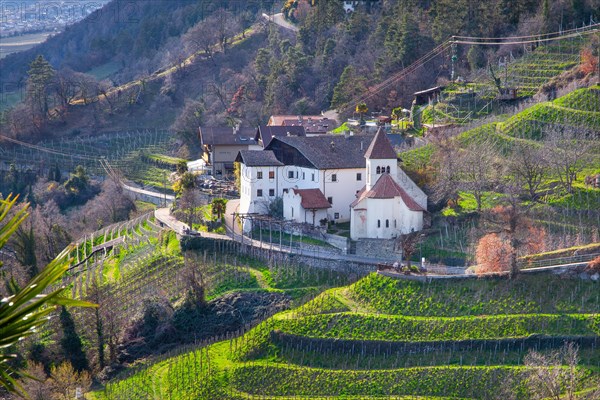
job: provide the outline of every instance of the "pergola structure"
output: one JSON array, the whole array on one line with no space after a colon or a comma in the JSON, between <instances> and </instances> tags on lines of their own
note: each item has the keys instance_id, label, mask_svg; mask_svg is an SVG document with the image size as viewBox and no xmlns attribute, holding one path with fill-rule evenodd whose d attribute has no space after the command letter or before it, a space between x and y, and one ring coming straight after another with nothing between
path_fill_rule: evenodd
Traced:
<instances>
[{"instance_id":1,"label":"pergola structure","mask_svg":"<svg viewBox=\"0 0 600 400\"><path fill-rule=\"evenodd\" d=\"M253 246L255 241L259 241L259 248L265 248L262 243L268 239L268 248L273 249L273 233L279 234L279 247L282 251L285 247L289 247L291 253L293 247L294 227L299 227L300 237L298 241L300 249L302 249L303 228L305 224L290 221L280 220L269 216L256 213L233 213L233 231L234 236L239 234L235 232L236 221L241 221L240 226L244 226L245 221L249 221L252 227L249 232L249 244ZM289 234L289 243L283 243L283 233ZM241 243L244 244L245 237L241 228L240 229ZM258 237L253 237L253 232L258 226ZM268 228L268 237L264 237L267 233L262 232Z\"/></svg>"}]
</instances>

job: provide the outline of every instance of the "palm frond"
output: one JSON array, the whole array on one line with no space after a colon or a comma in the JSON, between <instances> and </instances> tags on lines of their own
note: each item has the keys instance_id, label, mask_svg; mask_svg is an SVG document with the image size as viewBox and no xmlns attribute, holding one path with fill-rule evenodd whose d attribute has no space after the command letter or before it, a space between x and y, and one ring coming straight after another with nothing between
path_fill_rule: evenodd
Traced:
<instances>
[{"instance_id":1,"label":"palm frond","mask_svg":"<svg viewBox=\"0 0 600 400\"><path fill-rule=\"evenodd\" d=\"M19 384L17 379L22 376L22 373L11 368L6 362L15 356L5 351L19 341L35 333L44 324L49 320L51 314L57 306L95 307L94 304L82 301L73 300L63 296L64 286L54 289L48 293L43 293L60 281L69 267L69 254L72 249L68 247L60 254L22 289L14 295L4 298L0 300L0 386L4 387L11 392L26 396ZM4 246L12 234L28 215L26 205L4 224L0 228L0 249ZM8 216L11 208L15 205L18 198L9 196L6 200L0 200L0 224Z\"/></svg>"}]
</instances>

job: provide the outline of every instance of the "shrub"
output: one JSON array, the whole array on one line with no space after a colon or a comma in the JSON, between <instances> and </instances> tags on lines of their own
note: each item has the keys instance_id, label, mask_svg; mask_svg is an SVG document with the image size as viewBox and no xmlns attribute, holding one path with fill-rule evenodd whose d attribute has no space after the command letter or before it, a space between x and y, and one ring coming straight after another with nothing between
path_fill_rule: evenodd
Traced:
<instances>
[{"instance_id":1,"label":"shrub","mask_svg":"<svg viewBox=\"0 0 600 400\"><path fill-rule=\"evenodd\" d=\"M500 272L510 270L510 258L513 250L509 243L498 235L494 233L485 235L481 238L477 246L476 253L476 259L478 264L477 273Z\"/></svg>"}]
</instances>

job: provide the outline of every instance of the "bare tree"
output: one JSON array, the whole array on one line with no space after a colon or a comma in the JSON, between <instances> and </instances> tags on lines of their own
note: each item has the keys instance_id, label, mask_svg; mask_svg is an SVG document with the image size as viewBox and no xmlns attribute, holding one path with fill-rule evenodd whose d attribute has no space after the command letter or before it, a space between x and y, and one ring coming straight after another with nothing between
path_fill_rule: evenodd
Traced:
<instances>
[{"instance_id":1,"label":"bare tree","mask_svg":"<svg viewBox=\"0 0 600 400\"><path fill-rule=\"evenodd\" d=\"M513 147L508 167L510 174L514 177L521 187L525 188L530 199L535 201L538 197L539 188L547 176L549 172L549 165L544 153L543 147L536 144L532 144L524 142L516 141Z\"/></svg>"},{"instance_id":2,"label":"bare tree","mask_svg":"<svg viewBox=\"0 0 600 400\"><path fill-rule=\"evenodd\" d=\"M177 214L181 216L188 226L192 226L194 222L200 222L199 214L200 214L199 208L202 204L199 191L196 189L192 188L183 190L177 202L178 210Z\"/></svg>"},{"instance_id":3,"label":"bare tree","mask_svg":"<svg viewBox=\"0 0 600 400\"><path fill-rule=\"evenodd\" d=\"M483 213L484 228L488 234L497 234L498 238L508 245L508 265L502 269L510 271L513 277L517 275L519 271L517 257L523 249L536 251L542 249L544 245L545 235L545 231L541 228L536 227L529 216L530 207L523 205L518 197L519 188L513 185L506 185L501 189L505 194L500 200L501 204Z\"/></svg>"},{"instance_id":4,"label":"bare tree","mask_svg":"<svg viewBox=\"0 0 600 400\"><path fill-rule=\"evenodd\" d=\"M31 361L28 361L24 377L20 382L24 389L28 394L32 400L49 400L52 396L52 392L46 382L47 377L42 364Z\"/></svg>"},{"instance_id":5,"label":"bare tree","mask_svg":"<svg viewBox=\"0 0 600 400\"><path fill-rule=\"evenodd\" d=\"M565 399L574 400L578 398L576 392L585 378L585 374L578 366L579 359L578 354L578 346L571 342L568 342L560 349L547 354L531 351L526 355L524 362L528 369L528 375L527 384L534 399L551 399L558 400ZM596 389L588 398L597 398L596 395L600 395L600 389Z\"/></svg>"},{"instance_id":6,"label":"bare tree","mask_svg":"<svg viewBox=\"0 0 600 400\"><path fill-rule=\"evenodd\" d=\"M215 47L218 42L218 30L214 18L209 18L202 20L193 27L184 35L183 40L184 46L189 53L194 54L203 51L205 56L214 62L214 57Z\"/></svg>"},{"instance_id":7,"label":"bare tree","mask_svg":"<svg viewBox=\"0 0 600 400\"><path fill-rule=\"evenodd\" d=\"M498 179L501 175L502 164L498 163L498 156L495 144L492 140L486 138L482 139L472 139L464 149L459 148L460 143L454 138L448 137L437 142L438 166L439 170L434 187L434 198L441 200L449 197L456 198L459 191L466 191L474 196L477 206L477 212L481 211L485 192L491 190L496 186Z\"/></svg>"},{"instance_id":8,"label":"bare tree","mask_svg":"<svg viewBox=\"0 0 600 400\"><path fill-rule=\"evenodd\" d=\"M575 128L570 128L562 126L553 126L546 130L544 143L545 145L546 157L553 172L567 192L572 193L573 189L573 184L577 179L577 174L581 172L585 167L589 158L592 142L585 137L585 132Z\"/></svg>"},{"instance_id":9,"label":"bare tree","mask_svg":"<svg viewBox=\"0 0 600 400\"><path fill-rule=\"evenodd\" d=\"M229 11L222 8L219 8L210 18L215 20L214 24L216 25L219 44L223 52L225 53L230 40L234 37L234 35L242 30L239 18Z\"/></svg>"},{"instance_id":10,"label":"bare tree","mask_svg":"<svg viewBox=\"0 0 600 400\"><path fill-rule=\"evenodd\" d=\"M410 267L410 260L412 256L415 252L420 241L420 232L412 232L410 233L401 235L397 238L395 246L401 249L403 258L407 261L408 266Z\"/></svg>"}]
</instances>

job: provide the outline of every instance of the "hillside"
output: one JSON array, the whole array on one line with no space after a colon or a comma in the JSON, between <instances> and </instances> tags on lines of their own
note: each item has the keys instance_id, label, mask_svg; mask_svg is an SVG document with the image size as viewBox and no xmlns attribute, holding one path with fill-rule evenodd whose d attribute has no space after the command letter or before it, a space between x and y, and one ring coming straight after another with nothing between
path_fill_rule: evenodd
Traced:
<instances>
[{"instance_id":1,"label":"hillside","mask_svg":"<svg viewBox=\"0 0 600 400\"><path fill-rule=\"evenodd\" d=\"M351 114L354 105L347 103L373 87L385 83L385 90L369 99L369 109L387 112L398 106L409 107L413 92L448 80L450 75L449 52L442 53L400 80L387 84L389 78L424 55L451 35L494 37L538 33L542 23L550 30L557 29L568 16L570 28L597 16L597 8L587 0L575 5L561 3L540 16L537 2L521 0L513 7L503 7L504 0L494 0L496 6L482 5L469 17L473 24L447 23L464 20L467 3L442 0L409 4L385 1L346 16L340 1L325 0L307 8L294 1L286 3L286 12L299 28L297 33L265 24L262 13L278 12L284 4L280 2L224 2L161 1L133 4L133 9L120 10L118 1L113 1L86 19L32 50L8 57L1 62L4 99L2 109L17 108L13 113L3 113L2 122L13 136L34 139L50 135L62 135L78 131L85 134L113 130L147 127L164 129L172 126L179 132L195 132L185 123L190 115L197 115L196 123L223 124L236 121L248 126L260 123L273 113L308 114L339 107L344 108L344 115ZM79 93L79 99L60 110L42 115L43 124L36 118L27 118L27 109L16 102L25 97L28 64L41 53L58 73L70 80L69 69L85 74L76 78L90 87L85 93L96 93L89 101L80 99L90 95ZM456 48L456 76L470 76L488 61L494 63L506 54L504 46L482 50L478 59L473 58L470 45ZM553 70L569 67L563 63L547 67ZM192 63L185 61L195 56L200 59ZM107 100L106 93L119 97ZM234 37L245 39L236 45ZM525 92L533 87L522 84Z\"/></svg>"},{"instance_id":2,"label":"hillside","mask_svg":"<svg viewBox=\"0 0 600 400\"><path fill-rule=\"evenodd\" d=\"M476 280L424 283L405 281L371 274L351 286L330 290L297 309L278 314L242 336L174 357L140 371L130 378L108 384L104 391L95 393L95 399L123 399L133 395L145 399L154 388L177 399L190 397L234 399L263 398L314 398L318 396L336 398L428 398L482 398L499 399L511 392L518 399L530 398L531 393L524 380L528 370L522 364L528 350L542 345L547 349L560 347L566 338L598 337L598 283L566 280L553 276L521 277L515 281L499 280ZM577 389L583 393L597 384L600 355L597 346L590 348L581 340L580 345L581 369L585 378Z\"/></svg>"}]
</instances>

